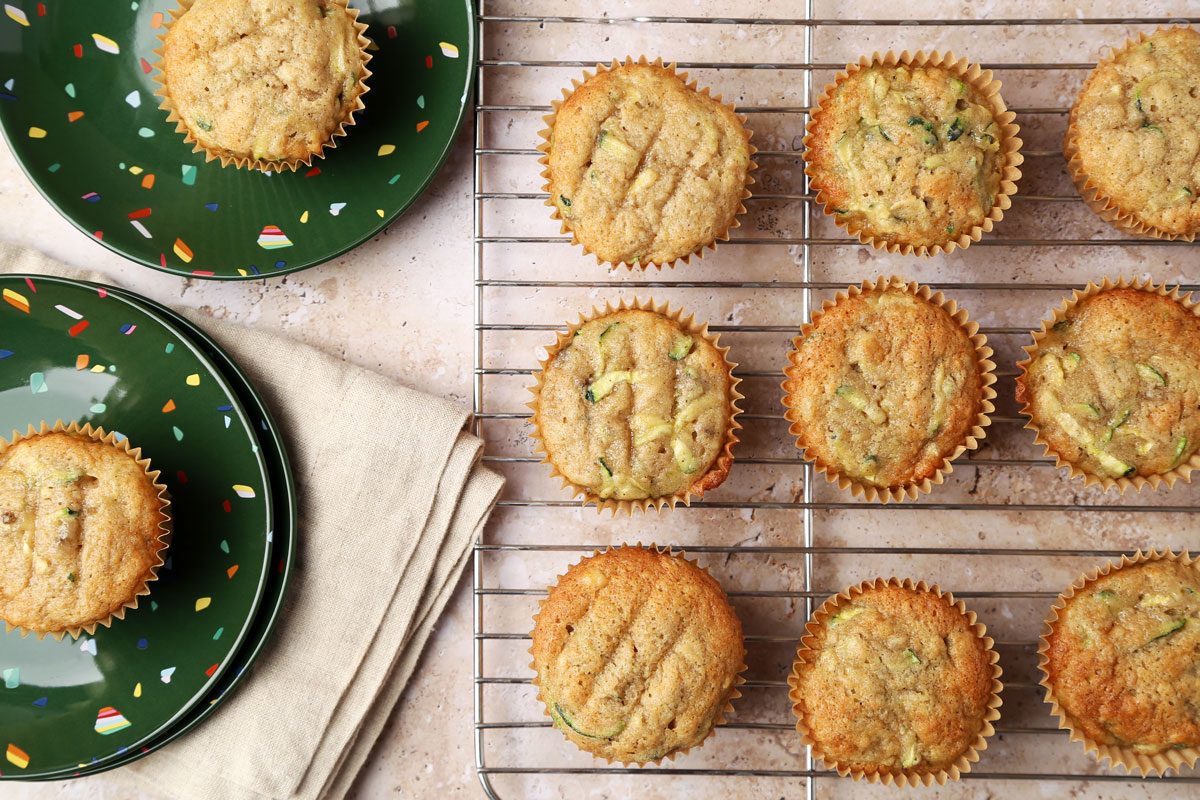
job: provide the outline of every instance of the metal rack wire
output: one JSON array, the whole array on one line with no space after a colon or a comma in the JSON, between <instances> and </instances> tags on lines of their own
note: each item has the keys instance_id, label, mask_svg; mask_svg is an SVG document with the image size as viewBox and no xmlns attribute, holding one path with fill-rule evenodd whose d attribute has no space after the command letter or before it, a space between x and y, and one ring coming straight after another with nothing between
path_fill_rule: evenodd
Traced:
<instances>
[{"instance_id":1,"label":"metal rack wire","mask_svg":"<svg viewBox=\"0 0 1200 800\"><path fill-rule=\"evenodd\" d=\"M839 71L845 62L817 61L813 34L829 27L1013 27L1038 32L1061 30L1065 26L1152 26L1174 22L1200 23L1200 19L949 19L893 20L815 18L813 0L800 0L797 18L615 17L488 14L488 2L480 1L478 74L475 129L474 406L477 432L487 437L495 426L519 424L530 415L491 399L498 382L527 375L534 362L495 366L495 357L510 358L496 337L542 333L545 340L560 326L555 318L513 319L493 313L500 304L518 306L530 291L568 291L590 298L595 291L634 287L666 291L701 290L716 295L741 289L799 293L799 316L763 324L716 324L711 330L736 335L775 335L780 351L823 296L852 282L815 279L814 250L855 246L833 230L818 236L820 214L799 168L788 190L757 193L751 203L802 203L798 232L773 236L736 235L725 247L761 246L784 249L797 262L791 279L750 281L694 279L687 268L654 274L603 273L572 280L531 279L519 267L500 278L488 272L502 247L533 245L567 257L564 236L491 232L489 220L496 204L529 201L520 211L522 221L545 218L541 191L497 191L486 178L496 159L522 159L520 168L536 174L538 151L519 142L493 140L487 123L497 115L542 115L549 105L491 102L501 80L519 81L543 69L590 68L595 61L489 57L488 32L505 26L577 25L591 36L581 49L600 58L614 53L598 40L614 27L655 26L676 31L695 26L763 26L803 30L802 60L767 63L702 61L680 62L679 68L701 70L770 70L800 73L802 105L743 105L741 113L793 116L802 128L814 96L814 73ZM690 758L653 768L627 769L574 760L563 742L546 738L548 764L531 762L528 739L515 744L511 737L550 728L529 692L523 705L497 701L489 692L528 685L526 629L496 629L492 618L511 618L501 602L532 603L545 594L544 583L506 584L496 559L516 554L559 561L558 572L600 543L591 539L562 544L549 526L530 542L498 536L502 521L494 521L474 548L474 745L477 770L487 797L516 797L498 785L501 778L575 780L587 775L610 781L619 795L631 780L664 780L665 775L710 782L752 777L804 783L807 798L822 796L839 781L835 773L816 767L810 753L787 741L793 731L783 671L747 682L744 695L767 695L722 729L777 739L779 756L696 767ZM801 625L819 601L842 587L818 576L815 559L957 559L987 565L1018 560L1041 565L1056 559L1080 565L1118 556L1124 550L1107 547L931 546L822 542L817 529L841 514L927 515L933 525L987 515L1060 515L1077 520L1168 518L1196 511L1195 493L1127 500L1083 492L1063 481L1062 502L1011 503L940 491L918 503L879 508L852 501L813 482L813 470L795 454L762 454L745 442L734 455L740 468L797 469L802 490L788 499L767 499L736 486L672 514L775 512L796 517L793 543L693 545L694 537L680 544L703 559L749 559L794 570L786 588L754 587L729 591L734 603L791 603ZM1045 743L1066 741L1043 708L1032 668L1035 629L1025 628L1024 635L998 641L1006 676L1006 703L998 732L1011 741L1007 770L989 766L991 750L966 778L975 781L1133 782L1140 779L1097 767L1089 758L1073 758L1068 770ZM1027 236L1009 220L973 248L1150 248L1168 254L1186 243L1129 239L1110 233L1084 236ZM559 525L580 526L568 512L579 505L554 492L532 497L517 480L501 502L498 516L537 511ZM1043 609L1066 583L1039 576L1033 589L978 590L969 585L947 587L970 603L1027 603ZM936 288L988 298L999 293L1065 293L1079 284L934 280ZM965 461L977 471L1032 473L1054 481L1051 460L1017 452L991 456L987 447ZM524 437L512 434L507 448L485 459L505 472L539 468ZM985 69L1041 72L1090 70L1092 62L1029 63L984 63ZM984 325L983 332L1012 352L1036 322L1032 317L1020 325ZM1014 204L1078 205L1073 191L1019 193ZM799 635L748 631L748 646L789 649ZM743 414L743 423L786 438L780 412ZM1019 438L1021 419L1001 408L989 437ZM1016 106L1018 120L1063 117L1066 106ZM764 148L755 156L760 163L801 161L797 150ZM1026 165L1061 157L1059 149L1026 147ZM1197 774L1159 778L1157 787L1200 784ZM778 370L737 370L740 377L773 381ZM999 391L1012 393L1010 359L1001 365Z\"/></svg>"}]
</instances>

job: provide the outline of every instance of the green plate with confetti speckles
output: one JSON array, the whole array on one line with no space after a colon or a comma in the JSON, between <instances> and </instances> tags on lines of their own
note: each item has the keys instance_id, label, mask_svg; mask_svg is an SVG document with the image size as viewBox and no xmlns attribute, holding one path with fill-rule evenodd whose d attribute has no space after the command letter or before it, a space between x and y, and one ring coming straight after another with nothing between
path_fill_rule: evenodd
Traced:
<instances>
[{"instance_id":1,"label":"green plate with confetti speckles","mask_svg":"<svg viewBox=\"0 0 1200 800\"><path fill-rule=\"evenodd\" d=\"M312 168L272 175L224 167L193 152L158 108L153 66L164 14L177 4L168 0L10 0L0 16L0 127L27 175L51 203L79 229L111 249L141 264L183 276L236 280L283 274L313 266L342 254L378 233L416 200L444 162L465 113L475 70L475 19L472 0L351 0L375 45L365 109L326 159L314 159Z\"/></svg>"},{"instance_id":2,"label":"green plate with confetti speckles","mask_svg":"<svg viewBox=\"0 0 1200 800\"><path fill-rule=\"evenodd\" d=\"M11 632L0 635L0 749L0 779L21 779L64 773L117 760L174 726L223 679L253 623L269 576L275 511L268 467L250 416L220 370L189 338L123 296L94 286L45 277L0 276L0 430L9 431L57 419L87 421L128 436L161 471L172 495L174 531L166 565L137 609L91 636L55 641Z\"/></svg>"}]
</instances>

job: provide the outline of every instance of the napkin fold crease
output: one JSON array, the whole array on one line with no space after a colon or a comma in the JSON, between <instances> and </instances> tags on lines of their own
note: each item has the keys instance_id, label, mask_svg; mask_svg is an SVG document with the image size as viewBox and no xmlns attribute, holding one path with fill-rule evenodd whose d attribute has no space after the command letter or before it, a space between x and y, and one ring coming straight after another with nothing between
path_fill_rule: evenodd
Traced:
<instances>
[{"instance_id":1,"label":"napkin fold crease","mask_svg":"<svg viewBox=\"0 0 1200 800\"><path fill-rule=\"evenodd\" d=\"M344 797L380 735L469 556L470 548L498 497L504 479L479 463L483 442L464 432L468 411L293 341L182 310L182 314L211 335L248 375L283 430L297 485L298 511L296 566L276 631L246 678L216 712L194 731L145 758L110 774L165 796L203 800L301 800ZM35 251L0 243L0 273L24 272L111 283L102 276L67 267Z\"/></svg>"}]
</instances>

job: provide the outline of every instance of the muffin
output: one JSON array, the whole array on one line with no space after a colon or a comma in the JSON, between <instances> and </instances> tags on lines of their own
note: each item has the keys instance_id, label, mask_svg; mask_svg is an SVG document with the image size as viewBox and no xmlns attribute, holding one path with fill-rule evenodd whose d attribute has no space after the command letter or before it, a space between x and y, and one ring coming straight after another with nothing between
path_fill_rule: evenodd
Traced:
<instances>
[{"instance_id":1,"label":"muffin","mask_svg":"<svg viewBox=\"0 0 1200 800\"><path fill-rule=\"evenodd\" d=\"M726 352L702 325L664 306L637 303L610 307L572 326L550 349L533 388L532 423L546 462L584 500L609 509L672 505L715 488L725 480L732 462L731 446L737 442L736 401L741 398Z\"/></svg>"},{"instance_id":2,"label":"muffin","mask_svg":"<svg viewBox=\"0 0 1200 800\"><path fill-rule=\"evenodd\" d=\"M936 587L893 578L863 583L827 600L808 623L789 680L791 701L803 742L812 745L813 755L845 776L901 785L942 783L968 771L993 731L992 721L999 718L1000 692L998 657L983 625L976 622L975 614Z\"/></svg>"},{"instance_id":3,"label":"muffin","mask_svg":"<svg viewBox=\"0 0 1200 800\"><path fill-rule=\"evenodd\" d=\"M1121 230L1160 238L1193 240L1200 229L1200 162L1197 158L1200 147L1194 124L1200 113L1200 33L1190 28L1176 28L1139 36L1100 62L1086 80L1071 110L1064 146L1069 172L1079 192L1094 212Z\"/></svg>"},{"instance_id":4,"label":"muffin","mask_svg":"<svg viewBox=\"0 0 1200 800\"><path fill-rule=\"evenodd\" d=\"M1186 553L1179 557L1169 552L1134 556L1083 577L1058 598L1047 621L1039 652L1047 701L1073 740L1083 740L1088 751L1098 750L1098 756L1146 774L1196 762L1200 749L1200 676L1196 669L1196 654L1200 649L1200 569Z\"/></svg>"},{"instance_id":5,"label":"muffin","mask_svg":"<svg viewBox=\"0 0 1200 800\"><path fill-rule=\"evenodd\" d=\"M1186 476L1198 465L1191 462L1200 444L1200 316L1175 293L1169 293L1150 284L1105 281L1100 287L1090 283L1087 291L1078 293L1034 334L1034 345L1025 347L1028 357L1018 365L1023 370L1017 381L1017 398L1040 444L1075 476L1083 474L1089 484L1139 488Z\"/></svg>"},{"instance_id":6,"label":"muffin","mask_svg":"<svg viewBox=\"0 0 1200 800\"><path fill-rule=\"evenodd\" d=\"M1015 191L1021 160L1013 113L1007 111L991 73L949 55L877 56L847 67L826 90L810 117L805 143L806 172L826 213L861 242L904 254L930 255L970 245L1002 217Z\"/></svg>"},{"instance_id":7,"label":"muffin","mask_svg":"<svg viewBox=\"0 0 1200 800\"><path fill-rule=\"evenodd\" d=\"M950 462L967 449L975 449L991 419L994 376L986 339L956 304L925 287L894 278L863 282L827 302L795 340L785 372L783 405L798 447L830 481L870 500L908 500L940 483L952 468Z\"/></svg>"},{"instance_id":8,"label":"muffin","mask_svg":"<svg viewBox=\"0 0 1200 800\"><path fill-rule=\"evenodd\" d=\"M607 760L643 764L673 757L701 744L729 712L743 671L745 654L741 625L719 584L706 571L681 556L653 548L625 547L592 555L568 569L541 604L532 635L534 682L554 726L582 750Z\"/></svg>"},{"instance_id":9,"label":"muffin","mask_svg":"<svg viewBox=\"0 0 1200 800\"><path fill-rule=\"evenodd\" d=\"M39 634L92 633L97 624L108 625L112 617L123 618L125 607L137 607L137 596L150 593L147 587L161 565L168 523L166 491L139 452L100 430L59 425L17 437L11 445L0 440L0 617L8 627Z\"/></svg>"},{"instance_id":10,"label":"muffin","mask_svg":"<svg viewBox=\"0 0 1200 800\"><path fill-rule=\"evenodd\" d=\"M547 200L566 232L601 262L639 267L669 265L728 238L728 229L737 227L753 166L750 133L734 110L658 60L652 64L643 59L598 67L559 102L542 132Z\"/></svg>"},{"instance_id":11,"label":"muffin","mask_svg":"<svg viewBox=\"0 0 1200 800\"><path fill-rule=\"evenodd\" d=\"M182 0L162 38L158 61L161 105L196 152L204 151L208 162L219 157L224 165L278 170L307 165L353 122L353 113L363 108L361 97L368 77L365 26L357 21L358 11L348 8L345 0L293 0L284 4L270 0Z\"/></svg>"}]
</instances>

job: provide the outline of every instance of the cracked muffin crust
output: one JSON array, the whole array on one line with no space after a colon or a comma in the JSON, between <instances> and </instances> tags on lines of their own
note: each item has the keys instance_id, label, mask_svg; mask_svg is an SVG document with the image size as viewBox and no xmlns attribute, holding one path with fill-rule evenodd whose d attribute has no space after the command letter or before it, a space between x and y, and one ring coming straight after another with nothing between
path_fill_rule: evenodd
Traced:
<instances>
[{"instance_id":1,"label":"cracked muffin crust","mask_svg":"<svg viewBox=\"0 0 1200 800\"><path fill-rule=\"evenodd\" d=\"M985 372L973 336L944 308L895 278L842 297L822 310L794 343L783 385L789 430L809 458L856 484L887 490L911 486L937 474L968 440L984 409Z\"/></svg>"},{"instance_id":2,"label":"cracked muffin crust","mask_svg":"<svg viewBox=\"0 0 1200 800\"><path fill-rule=\"evenodd\" d=\"M1178 468L1200 447L1200 315L1174 299L1147 289L1124 286L1099 291L1071 306L1037 340L1017 382L1017 399L1052 453L1086 473L1107 479L1162 475Z\"/></svg>"},{"instance_id":3,"label":"cracked muffin crust","mask_svg":"<svg viewBox=\"0 0 1200 800\"><path fill-rule=\"evenodd\" d=\"M945 247L984 223L1000 194L1006 156L1001 151L1002 129L990 97L955 72L942 66L876 63L848 75L814 111L806 140L806 168L828 212L834 214L839 224L874 241L917 248Z\"/></svg>"},{"instance_id":4,"label":"cracked muffin crust","mask_svg":"<svg viewBox=\"0 0 1200 800\"><path fill-rule=\"evenodd\" d=\"M153 577L152 569L161 562L165 516L159 490L143 465L122 449L84 435L58 431L20 440L0 452L0 620L30 632L51 633L80 629L108 618L136 596Z\"/></svg>"},{"instance_id":5,"label":"cracked muffin crust","mask_svg":"<svg viewBox=\"0 0 1200 800\"><path fill-rule=\"evenodd\" d=\"M536 616L531 649L539 696L555 726L578 747L601 758L645 764L698 745L713 731L737 693L738 674L745 668L742 628L721 587L706 571L680 556L649 548L627 546L591 556L569 568L552 589Z\"/></svg>"},{"instance_id":6,"label":"cracked muffin crust","mask_svg":"<svg viewBox=\"0 0 1200 800\"><path fill-rule=\"evenodd\" d=\"M1146 227L1151 234L1192 237L1200 230L1200 136L1194 122L1200 114L1200 33L1190 27L1161 30L1128 45L1101 62L1088 77L1072 108L1065 146L1076 184L1084 193L1094 189L1100 205L1117 209L1120 214Z\"/></svg>"},{"instance_id":7,"label":"cracked muffin crust","mask_svg":"<svg viewBox=\"0 0 1200 800\"><path fill-rule=\"evenodd\" d=\"M1169 750L1200 747L1200 675L1195 654L1200 650L1200 571L1195 564L1163 558L1122 566L1085 584L1063 603L1044 638L1044 683L1069 724L1094 743L1128 748L1139 754L1158 754Z\"/></svg>"},{"instance_id":8,"label":"cracked muffin crust","mask_svg":"<svg viewBox=\"0 0 1200 800\"><path fill-rule=\"evenodd\" d=\"M546 360L532 420L548 460L565 480L602 500L633 501L704 492L723 483L729 466L723 460L734 407L730 366L713 342L664 314L638 308L624 308L585 322Z\"/></svg>"},{"instance_id":9,"label":"cracked muffin crust","mask_svg":"<svg viewBox=\"0 0 1200 800\"><path fill-rule=\"evenodd\" d=\"M815 755L842 772L859 772L876 777L905 774L932 775L949 771L991 731L988 721L999 702L993 695L995 672L989 641L980 635L973 618L945 597L919 584L893 579L860 585L826 602L809 624L793 669L790 695L801 732L812 741Z\"/></svg>"},{"instance_id":10,"label":"cracked muffin crust","mask_svg":"<svg viewBox=\"0 0 1200 800\"><path fill-rule=\"evenodd\" d=\"M629 63L602 70L582 83L559 106L546 136L548 192L558 217L581 244L603 261L634 266L661 265L690 255L724 237L742 209L751 163L750 135L731 108L686 84L674 71L657 64Z\"/></svg>"},{"instance_id":11,"label":"cracked muffin crust","mask_svg":"<svg viewBox=\"0 0 1200 800\"><path fill-rule=\"evenodd\" d=\"M267 162L298 162L311 160L349 120L364 89L365 55L360 47L358 22L342 0L193 0L170 26L164 38L160 63L164 96L192 138L213 155Z\"/></svg>"}]
</instances>

